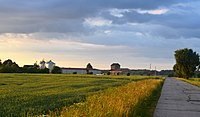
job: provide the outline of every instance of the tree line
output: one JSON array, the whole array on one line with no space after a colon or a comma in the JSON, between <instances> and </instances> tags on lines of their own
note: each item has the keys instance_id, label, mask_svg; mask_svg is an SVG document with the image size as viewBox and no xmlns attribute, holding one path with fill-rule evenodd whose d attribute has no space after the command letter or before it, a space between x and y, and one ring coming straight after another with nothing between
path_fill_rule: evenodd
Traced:
<instances>
[{"instance_id":1,"label":"tree line","mask_svg":"<svg viewBox=\"0 0 200 117\"><path fill-rule=\"evenodd\" d=\"M174 72L177 77L185 78L187 79L191 77L200 77L200 71L199 73L200 65L200 61L199 57L200 57L198 53L193 51L192 49L185 48L183 49L176 50L174 55L175 57L176 63L173 67ZM29 66L19 67L19 65L11 60L12 59L8 59L3 62L0 60L0 73L49 73L49 69L48 68L42 69L40 69L39 65L35 64L33 66ZM52 71L52 73L61 73L61 68L57 66L55 66ZM94 68L92 66L89 62L87 66L86 65L87 71L87 73L90 74L89 70Z\"/></svg>"},{"instance_id":2,"label":"tree line","mask_svg":"<svg viewBox=\"0 0 200 117\"><path fill-rule=\"evenodd\" d=\"M26 65L22 67L18 67L20 66L15 62L14 63L11 59L7 59L9 60L5 60L3 63L0 59L0 73L49 73L49 69L48 68L42 69L40 69L39 65L35 64L31 66L26 66ZM55 66L52 71L52 73L61 73L61 71L60 67L56 66Z\"/></svg>"}]
</instances>

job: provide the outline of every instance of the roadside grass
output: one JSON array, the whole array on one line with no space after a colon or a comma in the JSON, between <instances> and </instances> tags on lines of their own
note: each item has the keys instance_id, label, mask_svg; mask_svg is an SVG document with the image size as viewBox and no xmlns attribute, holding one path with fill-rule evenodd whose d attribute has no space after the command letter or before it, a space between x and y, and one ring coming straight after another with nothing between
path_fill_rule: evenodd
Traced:
<instances>
[{"instance_id":1,"label":"roadside grass","mask_svg":"<svg viewBox=\"0 0 200 117\"><path fill-rule=\"evenodd\" d=\"M191 79L177 78L183 81L187 82L196 86L200 87L200 78L189 78Z\"/></svg>"},{"instance_id":2,"label":"roadside grass","mask_svg":"<svg viewBox=\"0 0 200 117\"><path fill-rule=\"evenodd\" d=\"M47 114L50 111L60 111L62 107L67 107L75 103L84 102L88 96L99 94L103 92L107 89L113 87L122 86L131 82L136 81L148 79L153 79L155 78L151 77L141 76L110 76L104 75L106 76L96 75L70 75L60 74L56 75L52 74L0 74L0 116L4 117L5 116L9 117L14 116L21 116L19 117L31 116ZM157 77L155 79L159 79L162 77Z\"/></svg>"},{"instance_id":3,"label":"roadside grass","mask_svg":"<svg viewBox=\"0 0 200 117\"><path fill-rule=\"evenodd\" d=\"M159 98L163 80L149 79L150 80L145 80L136 82L132 82L124 86L117 87L115 88L111 88L107 90L103 93L94 95L87 98L85 102L83 102L77 103L69 107L66 107L62 109L61 113L52 112L51 111L50 116L73 117L127 117L131 116L138 117L152 117L158 98Z\"/></svg>"},{"instance_id":4,"label":"roadside grass","mask_svg":"<svg viewBox=\"0 0 200 117\"><path fill-rule=\"evenodd\" d=\"M162 88L164 81L164 80L159 84L157 85L157 89L156 87L152 92L151 95L145 98L140 102L142 103L139 103L137 109L135 110L135 114L132 116L141 117L153 117L153 114L155 110L157 103L160 97Z\"/></svg>"}]
</instances>

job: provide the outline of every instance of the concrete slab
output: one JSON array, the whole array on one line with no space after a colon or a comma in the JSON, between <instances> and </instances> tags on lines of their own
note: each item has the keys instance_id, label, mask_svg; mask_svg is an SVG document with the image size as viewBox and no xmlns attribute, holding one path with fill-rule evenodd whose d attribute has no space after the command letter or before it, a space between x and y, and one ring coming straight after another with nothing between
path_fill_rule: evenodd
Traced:
<instances>
[{"instance_id":1,"label":"concrete slab","mask_svg":"<svg viewBox=\"0 0 200 117\"><path fill-rule=\"evenodd\" d=\"M160 97L154 113L154 117L200 117L200 88L197 87L182 81L172 78L167 78L164 83Z\"/></svg>"}]
</instances>

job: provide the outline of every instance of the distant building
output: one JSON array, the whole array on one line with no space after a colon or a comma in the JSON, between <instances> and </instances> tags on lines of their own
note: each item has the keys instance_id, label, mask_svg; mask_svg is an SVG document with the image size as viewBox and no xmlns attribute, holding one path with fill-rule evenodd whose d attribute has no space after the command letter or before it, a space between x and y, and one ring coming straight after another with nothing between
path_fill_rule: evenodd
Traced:
<instances>
[{"instance_id":1,"label":"distant building","mask_svg":"<svg viewBox=\"0 0 200 117\"><path fill-rule=\"evenodd\" d=\"M23 68L29 68L27 69L34 68L38 69L39 67L39 65L37 65L37 62L32 65L24 65Z\"/></svg>"},{"instance_id":2,"label":"distant building","mask_svg":"<svg viewBox=\"0 0 200 117\"><path fill-rule=\"evenodd\" d=\"M49 64L48 65L49 73L51 73L55 65L55 63L51 60L45 63Z\"/></svg>"},{"instance_id":3,"label":"distant building","mask_svg":"<svg viewBox=\"0 0 200 117\"><path fill-rule=\"evenodd\" d=\"M111 65L111 71L115 71L120 70L120 64L118 63L114 63L112 64Z\"/></svg>"},{"instance_id":4,"label":"distant building","mask_svg":"<svg viewBox=\"0 0 200 117\"><path fill-rule=\"evenodd\" d=\"M46 61L45 63L44 58L41 62L40 60L40 69L45 69L46 67Z\"/></svg>"},{"instance_id":5,"label":"distant building","mask_svg":"<svg viewBox=\"0 0 200 117\"><path fill-rule=\"evenodd\" d=\"M112 65L111 63L111 68L110 73L113 75L117 75L122 74L122 72L120 68L120 64L118 63L113 63Z\"/></svg>"},{"instance_id":6,"label":"distant building","mask_svg":"<svg viewBox=\"0 0 200 117\"><path fill-rule=\"evenodd\" d=\"M86 68L61 68L62 74L87 74L88 73L88 69ZM89 70L91 74L100 74L103 72L101 70L97 69L91 69Z\"/></svg>"},{"instance_id":7,"label":"distant building","mask_svg":"<svg viewBox=\"0 0 200 117\"><path fill-rule=\"evenodd\" d=\"M118 63L113 63L112 65L111 63L111 68L110 73L113 75L124 75L122 74L127 75L129 73L130 75L130 69L128 68L121 68L120 64Z\"/></svg>"},{"instance_id":8,"label":"distant building","mask_svg":"<svg viewBox=\"0 0 200 117\"><path fill-rule=\"evenodd\" d=\"M130 73L130 69L128 68L121 68L122 74L126 74Z\"/></svg>"}]
</instances>

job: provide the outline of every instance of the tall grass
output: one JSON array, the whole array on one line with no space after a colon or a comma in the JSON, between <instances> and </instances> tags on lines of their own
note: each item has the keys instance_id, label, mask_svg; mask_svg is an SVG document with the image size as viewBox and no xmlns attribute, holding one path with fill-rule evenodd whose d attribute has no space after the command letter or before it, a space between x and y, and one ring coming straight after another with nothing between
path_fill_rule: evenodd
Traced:
<instances>
[{"instance_id":1,"label":"tall grass","mask_svg":"<svg viewBox=\"0 0 200 117\"><path fill-rule=\"evenodd\" d=\"M140 106L139 106L142 102L144 100L150 96L151 96L152 92L162 83L162 80L156 80L150 79L152 80L147 80L135 82L130 83L124 86L121 86L117 88L113 88L108 90L104 93L99 94L88 97L85 102L72 105L73 106L63 108L63 109L60 114L61 117L120 117L137 116L137 111ZM51 113L51 116L58 116L54 113Z\"/></svg>"},{"instance_id":2,"label":"tall grass","mask_svg":"<svg viewBox=\"0 0 200 117\"><path fill-rule=\"evenodd\" d=\"M197 86L200 87L200 78L191 78L189 79L177 78L181 80L189 83Z\"/></svg>"}]
</instances>

